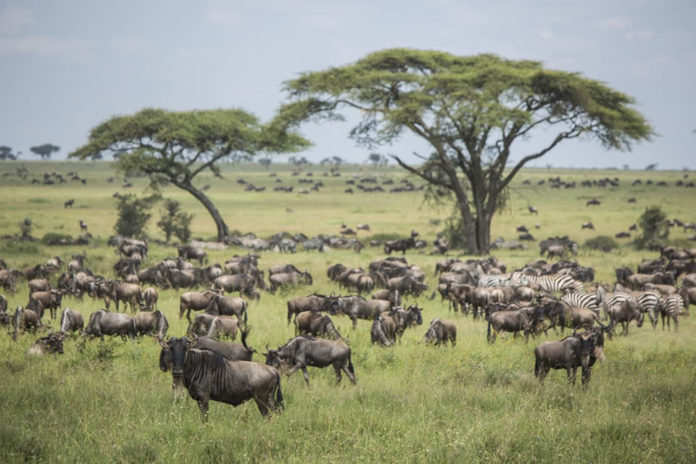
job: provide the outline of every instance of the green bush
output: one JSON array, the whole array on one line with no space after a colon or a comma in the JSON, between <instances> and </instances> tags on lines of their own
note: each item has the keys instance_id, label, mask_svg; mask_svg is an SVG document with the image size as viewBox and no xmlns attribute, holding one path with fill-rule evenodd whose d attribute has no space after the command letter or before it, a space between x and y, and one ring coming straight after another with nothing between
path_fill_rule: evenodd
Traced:
<instances>
[{"instance_id":1,"label":"green bush","mask_svg":"<svg viewBox=\"0 0 696 464\"><path fill-rule=\"evenodd\" d=\"M584 245L588 248L602 251L609 252L619 247L618 243L610 236L601 235L596 237L586 240Z\"/></svg>"},{"instance_id":2,"label":"green bush","mask_svg":"<svg viewBox=\"0 0 696 464\"><path fill-rule=\"evenodd\" d=\"M114 227L116 233L124 237L142 238L145 234L145 227L151 216L149 212L154 203L160 198L156 195L139 198L136 195L130 194L119 196L117 205L118 215L117 221Z\"/></svg>"},{"instance_id":3,"label":"green bush","mask_svg":"<svg viewBox=\"0 0 696 464\"><path fill-rule=\"evenodd\" d=\"M60 245L68 245L73 244L73 237L67 234L63 234L52 232L45 234L41 239L41 243L45 245L51 246Z\"/></svg>"},{"instance_id":4,"label":"green bush","mask_svg":"<svg viewBox=\"0 0 696 464\"><path fill-rule=\"evenodd\" d=\"M660 249L669 235L669 228L667 224L667 216L659 206L653 206L646 209L639 219L638 224L643 233L635 240L635 244L638 249Z\"/></svg>"}]
</instances>

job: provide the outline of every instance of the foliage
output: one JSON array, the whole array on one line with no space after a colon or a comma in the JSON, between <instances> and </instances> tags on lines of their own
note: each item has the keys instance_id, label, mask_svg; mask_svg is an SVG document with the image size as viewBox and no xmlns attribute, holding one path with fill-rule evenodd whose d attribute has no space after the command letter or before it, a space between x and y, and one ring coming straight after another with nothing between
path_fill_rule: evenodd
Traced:
<instances>
[{"instance_id":1,"label":"foliage","mask_svg":"<svg viewBox=\"0 0 696 464\"><path fill-rule=\"evenodd\" d=\"M367 161L369 163L376 167L381 166L385 166L388 164L388 160L386 156L378 153L372 153L368 156Z\"/></svg>"},{"instance_id":2,"label":"foliage","mask_svg":"<svg viewBox=\"0 0 696 464\"><path fill-rule=\"evenodd\" d=\"M59 151L61 147L48 143L40 145L31 147L30 150L33 153L39 156L43 159L47 159L51 157L53 153Z\"/></svg>"},{"instance_id":3,"label":"foliage","mask_svg":"<svg viewBox=\"0 0 696 464\"><path fill-rule=\"evenodd\" d=\"M210 171L217 177L221 176L219 161L245 159L260 152L283 152L294 151L307 146L308 142L298 135L275 127L267 127L260 124L254 115L238 109L225 109L201 111L172 112L159 109L144 109L132 116L116 116L92 129L88 143L69 155L73 158L86 159L98 159L106 155L113 155L119 169L127 175L146 174L155 189L171 184L193 195L207 210L216 224L219 242L229 239L229 230L213 202L199 189L194 186L193 179L203 172Z\"/></svg>"},{"instance_id":4,"label":"foliage","mask_svg":"<svg viewBox=\"0 0 696 464\"><path fill-rule=\"evenodd\" d=\"M8 146L0 146L0 160L16 160L18 157L18 155L12 153L12 148Z\"/></svg>"},{"instance_id":5,"label":"foliage","mask_svg":"<svg viewBox=\"0 0 696 464\"><path fill-rule=\"evenodd\" d=\"M258 163L263 166L267 171L272 163L272 159L269 157L263 157L258 159Z\"/></svg>"},{"instance_id":6,"label":"foliage","mask_svg":"<svg viewBox=\"0 0 696 464\"><path fill-rule=\"evenodd\" d=\"M164 206L160 219L157 224L164 234L168 243L172 235L176 236L182 244L187 244L191 237L190 225L194 215L180 210L180 203L172 199L165 199Z\"/></svg>"},{"instance_id":7,"label":"foliage","mask_svg":"<svg viewBox=\"0 0 696 464\"><path fill-rule=\"evenodd\" d=\"M33 223L32 219L27 217L22 220L22 221L18 223L19 229L20 227L21 238L23 239L27 239L31 238L31 234L33 227Z\"/></svg>"},{"instance_id":8,"label":"foliage","mask_svg":"<svg viewBox=\"0 0 696 464\"><path fill-rule=\"evenodd\" d=\"M605 235L601 235L586 240L584 244L585 247L595 250L601 250L599 251L609 252L619 247L618 243L611 237Z\"/></svg>"},{"instance_id":9,"label":"foliage","mask_svg":"<svg viewBox=\"0 0 696 464\"><path fill-rule=\"evenodd\" d=\"M430 183L452 191L463 222L468 231L467 246L470 253L487 253L490 246L490 225L500 194L524 165L543 156L564 141L582 136L595 139L608 148L629 150L632 142L650 139L653 129L633 107L633 99L597 81L585 78L579 74L545 69L539 62L505 60L493 55L461 57L442 52L405 49L393 49L373 53L350 65L317 72L308 72L284 84L292 101L280 108L275 124L285 128L304 121L343 120L339 108L359 109L362 119L349 133L358 143L369 148L391 143L407 131L426 141L433 150L420 165L411 165L393 156L400 166ZM514 150L517 141L528 139L538 134L542 149L525 153Z\"/></svg>"},{"instance_id":10,"label":"foliage","mask_svg":"<svg viewBox=\"0 0 696 464\"><path fill-rule=\"evenodd\" d=\"M128 237L139 238L144 237L146 233L145 228L151 216L150 210L154 204L159 198L156 194L145 197L139 197L134 194L127 194L125 195L120 195L117 200L117 220L114 229L117 234L123 236Z\"/></svg>"},{"instance_id":11,"label":"foliage","mask_svg":"<svg viewBox=\"0 0 696 464\"><path fill-rule=\"evenodd\" d=\"M73 238L68 234L63 234L54 232L50 232L41 237L41 243L49 246L53 245L70 244L73 242Z\"/></svg>"},{"instance_id":12,"label":"foliage","mask_svg":"<svg viewBox=\"0 0 696 464\"><path fill-rule=\"evenodd\" d=\"M667 215L663 212L659 206L653 206L646 209L639 219L638 224L642 232L640 236L636 239L635 244L638 249L657 249L663 245L663 241L669 236L669 228L667 224Z\"/></svg>"}]
</instances>

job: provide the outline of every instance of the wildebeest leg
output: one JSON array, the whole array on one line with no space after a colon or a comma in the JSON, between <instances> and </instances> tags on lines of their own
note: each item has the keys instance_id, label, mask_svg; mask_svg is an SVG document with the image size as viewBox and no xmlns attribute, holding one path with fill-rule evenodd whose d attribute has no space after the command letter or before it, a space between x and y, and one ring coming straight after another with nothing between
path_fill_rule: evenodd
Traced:
<instances>
[{"instance_id":1,"label":"wildebeest leg","mask_svg":"<svg viewBox=\"0 0 696 464\"><path fill-rule=\"evenodd\" d=\"M577 367L572 367L567 369L568 381L571 385L575 386L576 377Z\"/></svg>"},{"instance_id":2,"label":"wildebeest leg","mask_svg":"<svg viewBox=\"0 0 696 464\"><path fill-rule=\"evenodd\" d=\"M341 367L338 363L336 363L333 365L336 376L336 382L338 385L341 381L342 380Z\"/></svg>"},{"instance_id":3,"label":"wildebeest leg","mask_svg":"<svg viewBox=\"0 0 696 464\"><path fill-rule=\"evenodd\" d=\"M309 378L307 368L306 366L302 366L302 368L303 376L307 385L309 386Z\"/></svg>"},{"instance_id":4,"label":"wildebeest leg","mask_svg":"<svg viewBox=\"0 0 696 464\"><path fill-rule=\"evenodd\" d=\"M353 384L356 384L356 380L355 376L350 370L347 364L348 363L344 363L342 367L342 369L346 374Z\"/></svg>"},{"instance_id":5,"label":"wildebeest leg","mask_svg":"<svg viewBox=\"0 0 696 464\"><path fill-rule=\"evenodd\" d=\"M202 420L205 424L207 422L208 418L209 403L207 399L202 399L198 400L198 404L201 414Z\"/></svg>"},{"instance_id":6,"label":"wildebeest leg","mask_svg":"<svg viewBox=\"0 0 696 464\"><path fill-rule=\"evenodd\" d=\"M582 377L581 381L583 386L586 386L587 384L590 380L591 375L592 367L588 366L587 368L582 368Z\"/></svg>"},{"instance_id":7,"label":"wildebeest leg","mask_svg":"<svg viewBox=\"0 0 696 464\"><path fill-rule=\"evenodd\" d=\"M259 411L262 415L264 417L268 417L268 405L261 400L261 399L256 396L254 398L257 405L257 407Z\"/></svg>"}]
</instances>

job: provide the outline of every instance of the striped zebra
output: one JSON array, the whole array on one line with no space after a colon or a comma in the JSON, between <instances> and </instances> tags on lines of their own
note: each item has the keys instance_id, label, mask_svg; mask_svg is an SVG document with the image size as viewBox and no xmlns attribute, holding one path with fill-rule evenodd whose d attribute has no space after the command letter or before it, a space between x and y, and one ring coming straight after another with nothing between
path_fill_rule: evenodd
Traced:
<instances>
[{"instance_id":1,"label":"striped zebra","mask_svg":"<svg viewBox=\"0 0 696 464\"><path fill-rule=\"evenodd\" d=\"M674 320L675 332L678 332L678 319L680 315L684 313L684 309L685 307L683 298L678 294L670 294L662 297L661 312L662 327L664 331L665 318L667 321L668 330L671 330L670 325L670 319Z\"/></svg>"},{"instance_id":2,"label":"striped zebra","mask_svg":"<svg viewBox=\"0 0 696 464\"><path fill-rule=\"evenodd\" d=\"M499 275L483 275L479 277L478 283L478 287L499 287L510 286L510 281L506 275L501 274Z\"/></svg>"},{"instance_id":3,"label":"striped zebra","mask_svg":"<svg viewBox=\"0 0 696 464\"><path fill-rule=\"evenodd\" d=\"M567 292L579 292L583 291L583 283L568 275L550 274L552 275L536 276L528 276L529 281L533 283L541 290L550 293L558 292L562 293Z\"/></svg>"},{"instance_id":4,"label":"striped zebra","mask_svg":"<svg viewBox=\"0 0 696 464\"><path fill-rule=\"evenodd\" d=\"M643 313L647 313L654 329L656 328L658 315L661 310L661 296L659 292L653 291L636 291L638 292L632 292L638 303L639 310Z\"/></svg>"},{"instance_id":5,"label":"striped zebra","mask_svg":"<svg viewBox=\"0 0 696 464\"><path fill-rule=\"evenodd\" d=\"M600 316L599 300L596 293L581 293L574 292L565 294L561 298L562 301L571 307L591 309L597 316Z\"/></svg>"}]
</instances>

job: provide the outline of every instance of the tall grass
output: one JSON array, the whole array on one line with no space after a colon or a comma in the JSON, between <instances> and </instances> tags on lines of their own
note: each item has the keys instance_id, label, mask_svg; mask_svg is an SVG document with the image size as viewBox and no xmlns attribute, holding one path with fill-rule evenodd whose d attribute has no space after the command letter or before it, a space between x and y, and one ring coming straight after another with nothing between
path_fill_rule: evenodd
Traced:
<instances>
[{"instance_id":1,"label":"tall grass","mask_svg":"<svg viewBox=\"0 0 696 464\"><path fill-rule=\"evenodd\" d=\"M236 408L212 401L208 424L202 424L197 406L186 394L175 403L171 388L171 374L158 371L159 344L153 339L66 340L64 355L35 358L25 355L38 334L24 334L15 341L0 332L0 462L501 462L696 462L695 426L696 328L691 318L682 319L678 333L631 326L630 335L606 342L606 363L596 365L588 389L568 386L564 371L552 371L543 386L533 376L533 348L538 342L561 337L552 333L525 344L523 338L501 337L491 346L485 340L485 323L449 312L445 303L423 296L416 301L424 308L424 326L407 330L400 344L388 349L370 345L369 321L360 321L355 331L346 318L334 318L339 331L349 339L358 382L336 385L333 369L309 369L311 386L306 387L300 373L281 379L286 409L268 421L262 419L252 401ZM537 238L567 234L580 242L597 234L612 235L634 223L646 205L658 204L672 217L694 221L694 191L672 186L682 173L652 173L536 170L523 172L514 186L509 207L494 219L493 235L514 238L516 225L526 224ZM327 185L320 194L247 193L234 181L239 174L258 185L274 185L267 172L242 166L242 173L226 172L226 180L204 179L231 228L266 236L284 230L308 234L337 233L341 224L369 223L373 234L408 234L412 228L431 241L438 228L429 220L446 216L450 211L423 205L419 194L342 194L349 173L339 178L317 177ZM33 265L57 254L64 259L86 250L88 268L110 277L117 257L105 243L115 221L112 194L120 183L108 184L109 165L27 163L31 172L80 170L88 185L29 186L12 177L0 177L0 234L16 233L18 221L31 216L37 237L51 231L78 234L78 219L84 219L97 239L88 247L46 247L40 244L0 241L0 256L14 267ZM291 254L262 253L261 268L290 262L312 273L316 285L267 295L249 305L250 342L260 353L283 343L293 336L293 327L286 324L286 302L291 296L312 292L337 293L341 290L326 278L326 267L337 262L366 267L369 261L383 256L379 248L366 247L361 254L342 250ZM655 252L639 252L624 243L610 254L581 248L577 261L596 268L598 281L613 281L613 269L656 257ZM576 180L620 176L619 189L552 191L535 180L557 175ZM455 348L436 348L421 344L427 323L435 317L452 319L458 327L458 342ZM183 335L188 321L178 319L179 291L161 290L159 306L171 323L170 335ZM210 238L215 227L195 201L175 190L167 190L164 196L173 196L197 216L194 235ZM539 257L534 243L528 250L495 252L512 269ZM432 288L435 257L410 250L405 257L425 270ZM102 304L85 297L83 301L67 297L63 303L88 315ZM629 187L632 179L647 176L668 181L670 187ZM152 244L148 264L176 254L176 249ZM15 295L8 295L11 309L28 301L27 288L23 280ZM210 251L210 262L219 262L247 250ZM279 168L278 174L286 184L297 185L295 178ZM585 207L585 196L602 200L600 208ZM597 232L580 230L580 223L593 220ZM540 209L539 218L526 213L527 201ZM63 201L76 198L74 210L64 210ZM629 195L640 198L636 206L624 202ZM683 239L686 233L673 229L674 238ZM400 171L386 171L388 176L398 180ZM145 179L135 179L136 188L145 186ZM531 178L532 186L520 183Z\"/></svg>"}]
</instances>

